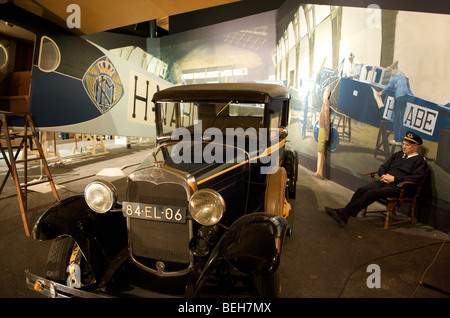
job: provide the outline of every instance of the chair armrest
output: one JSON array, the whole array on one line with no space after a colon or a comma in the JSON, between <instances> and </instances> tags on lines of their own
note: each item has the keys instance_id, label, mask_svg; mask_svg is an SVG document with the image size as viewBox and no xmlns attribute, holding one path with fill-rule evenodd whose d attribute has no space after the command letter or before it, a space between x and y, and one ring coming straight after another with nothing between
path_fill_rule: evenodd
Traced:
<instances>
[{"instance_id":1,"label":"chair armrest","mask_svg":"<svg viewBox=\"0 0 450 318\"><path fill-rule=\"evenodd\" d=\"M409 181L403 181L396 185L400 188L400 192L399 199L402 200L407 200L404 197L405 192L408 185L412 185L419 186L420 184L415 182ZM417 193L416 194L417 196Z\"/></svg>"},{"instance_id":2,"label":"chair armrest","mask_svg":"<svg viewBox=\"0 0 450 318\"><path fill-rule=\"evenodd\" d=\"M397 187L401 188L407 185L418 185L418 183L416 182L408 181L404 181L399 183L398 182Z\"/></svg>"},{"instance_id":3,"label":"chair armrest","mask_svg":"<svg viewBox=\"0 0 450 318\"><path fill-rule=\"evenodd\" d=\"M372 171L370 172L365 173L362 175L370 175L373 183L374 181L375 183L375 174L379 173L377 172L379 171Z\"/></svg>"}]
</instances>

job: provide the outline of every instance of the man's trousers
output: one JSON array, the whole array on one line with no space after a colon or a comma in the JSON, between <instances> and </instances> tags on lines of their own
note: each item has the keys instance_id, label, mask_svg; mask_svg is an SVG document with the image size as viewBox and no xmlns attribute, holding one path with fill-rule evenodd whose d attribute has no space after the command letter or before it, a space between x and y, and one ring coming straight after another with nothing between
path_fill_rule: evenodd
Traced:
<instances>
[{"instance_id":1,"label":"man's trousers","mask_svg":"<svg viewBox=\"0 0 450 318\"><path fill-rule=\"evenodd\" d=\"M378 181L361 187L357 189L349 203L348 203L344 209L344 214L349 215L356 217L359 212L371 204L379 199L385 199L389 197L396 197L399 195L400 191L396 185L383 183Z\"/></svg>"}]
</instances>

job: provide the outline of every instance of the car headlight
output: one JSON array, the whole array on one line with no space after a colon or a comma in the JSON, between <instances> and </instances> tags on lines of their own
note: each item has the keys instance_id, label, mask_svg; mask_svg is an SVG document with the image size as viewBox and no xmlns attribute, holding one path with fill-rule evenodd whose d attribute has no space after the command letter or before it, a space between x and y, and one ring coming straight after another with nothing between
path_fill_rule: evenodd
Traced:
<instances>
[{"instance_id":1,"label":"car headlight","mask_svg":"<svg viewBox=\"0 0 450 318\"><path fill-rule=\"evenodd\" d=\"M189 210L192 217L199 223L203 225L208 226L214 225L218 223L222 217L225 210L225 203L221 195L216 191L208 189L204 189L196 192L192 195L189 204Z\"/></svg>"},{"instance_id":2,"label":"car headlight","mask_svg":"<svg viewBox=\"0 0 450 318\"><path fill-rule=\"evenodd\" d=\"M113 207L117 200L117 192L115 187L111 183L101 180L97 180L92 182L87 185L84 192L85 200L89 207L94 211L100 213L104 213L108 211Z\"/></svg>"}]
</instances>

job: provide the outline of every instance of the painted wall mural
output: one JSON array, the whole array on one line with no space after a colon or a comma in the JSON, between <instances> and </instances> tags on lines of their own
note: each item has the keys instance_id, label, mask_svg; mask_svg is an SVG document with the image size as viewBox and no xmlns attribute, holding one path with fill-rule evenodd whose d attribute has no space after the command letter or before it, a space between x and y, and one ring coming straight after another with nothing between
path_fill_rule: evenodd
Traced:
<instances>
[{"instance_id":1,"label":"painted wall mural","mask_svg":"<svg viewBox=\"0 0 450 318\"><path fill-rule=\"evenodd\" d=\"M372 8L337 7L321 5L300 4L293 13L288 25L277 42L277 54L276 79L287 79L293 98L291 106L293 110L290 133L302 135L294 144L302 156L314 159L317 157L317 120L321 108L323 91L330 86L332 93L330 100L332 132L328 148L328 165L364 180L363 173L374 170L394 152L401 150L401 138L393 138L396 133L401 135L411 129L424 139L422 150L432 171L428 210L422 209L421 221L448 231L450 215L450 162L447 155L450 149L450 92L447 79L449 74L450 35L444 34L439 30L450 29L450 16L424 13L383 10ZM403 109L397 113L393 106L398 97L390 82L395 72L406 75L408 87Z\"/></svg>"},{"instance_id":2,"label":"painted wall mural","mask_svg":"<svg viewBox=\"0 0 450 318\"><path fill-rule=\"evenodd\" d=\"M275 74L274 52L276 35L275 31L276 11L270 11L256 15L193 30L161 38L160 43L161 59L167 62L172 81L176 84L210 83L217 82L237 82L273 79Z\"/></svg>"},{"instance_id":3,"label":"painted wall mural","mask_svg":"<svg viewBox=\"0 0 450 318\"><path fill-rule=\"evenodd\" d=\"M290 131L291 144L301 156L315 163L317 159L318 122L325 88L330 87L330 139L327 144L324 177L330 179L330 171L339 171L350 179L367 180L363 173L374 170L394 152L402 149L394 138L394 123L397 119L400 131L413 130L424 139L423 150L432 171L429 194L428 211L422 210L421 221L444 231L450 231L450 161L447 155L450 149L450 91L447 79L450 73L450 34L441 31L450 29L450 15L401 11L381 10L376 7L362 8L304 4L299 4L290 10L280 9L157 39L161 59L167 64L171 79L176 84L258 81L276 81L288 87L292 95ZM393 90L386 89L394 73L390 66L397 61L399 71L407 77L410 90L402 114L403 118L394 115L393 103L396 97ZM345 184L343 180L332 180Z\"/></svg>"}]
</instances>

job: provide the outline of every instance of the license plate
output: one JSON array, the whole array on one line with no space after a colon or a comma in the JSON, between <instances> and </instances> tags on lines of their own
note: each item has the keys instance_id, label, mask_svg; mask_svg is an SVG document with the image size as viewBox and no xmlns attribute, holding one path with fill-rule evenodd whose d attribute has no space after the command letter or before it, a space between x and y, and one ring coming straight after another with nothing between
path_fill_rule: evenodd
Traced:
<instances>
[{"instance_id":1,"label":"license plate","mask_svg":"<svg viewBox=\"0 0 450 318\"><path fill-rule=\"evenodd\" d=\"M186 207L180 207L160 205L152 204L147 204L132 202L122 202L122 211L124 216L134 218L157 221L163 222L182 223L186 223Z\"/></svg>"}]
</instances>

